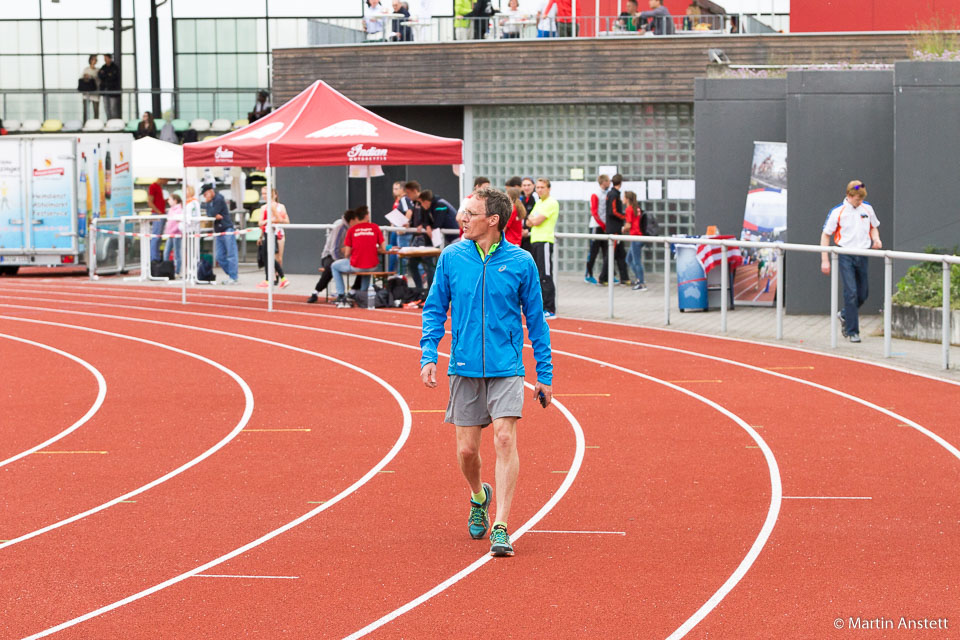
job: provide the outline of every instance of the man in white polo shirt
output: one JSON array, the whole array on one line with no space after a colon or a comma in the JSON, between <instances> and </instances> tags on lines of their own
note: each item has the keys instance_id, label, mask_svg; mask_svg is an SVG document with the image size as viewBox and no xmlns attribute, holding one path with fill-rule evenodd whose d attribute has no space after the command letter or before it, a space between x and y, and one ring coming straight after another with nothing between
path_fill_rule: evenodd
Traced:
<instances>
[{"instance_id":1,"label":"man in white polo shirt","mask_svg":"<svg viewBox=\"0 0 960 640\"><path fill-rule=\"evenodd\" d=\"M867 194L864 183L857 179L847 184L845 200L830 211L823 227L820 244L825 247L830 246L831 237L839 247L858 249L882 249L878 231L879 221L871 205L864 201ZM868 289L867 257L841 254L838 258L839 277L843 286L843 308L839 313L844 336L854 343L862 342L859 335L859 309L867 299ZM820 269L825 275L830 273L830 253L823 252Z\"/></svg>"}]
</instances>

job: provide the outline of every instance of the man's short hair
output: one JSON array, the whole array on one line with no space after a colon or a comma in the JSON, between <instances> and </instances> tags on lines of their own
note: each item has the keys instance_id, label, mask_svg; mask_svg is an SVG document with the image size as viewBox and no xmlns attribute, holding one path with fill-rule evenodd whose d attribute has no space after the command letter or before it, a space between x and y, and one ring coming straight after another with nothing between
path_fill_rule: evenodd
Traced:
<instances>
[{"instance_id":1,"label":"man's short hair","mask_svg":"<svg viewBox=\"0 0 960 640\"><path fill-rule=\"evenodd\" d=\"M409 181L404 184L404 190L408 190L421 191L421 185L416 181Z\"/></svg>"},{"instance_id":2,"label":"man's short hair","mask_svg":"<svg viewBox=\"0 0 960 640\"><path fill-rule=\"evenodd\" d=\"M369 215L370 211L366 205L361 205L354 210L354 219L360 220Z\"/></svg>"},{"instance_id":3,"label":"man's short hair","mask_svg":"<svg viewBox=\"0 0 960 640\"><path fill-rule=\"evenodd\" d=\"M505 184L507 188L514 187L522 187L522 180L520 176L513 176L507 180Z\"/></svg>"},{"instance_id":4,"label":"man's short hair","mask_svg":"<svg viewBox=\"0 0 960 640\"><path fill-rule=\"evenodd\" d=\"M419 200L423 201L425 200L433 204L434 199L434 195L432 191L427 189L420 192L419 196Z\"/></svg>"},{"instance_id":5,"label":"man's short hair","mask_svg":"<svg viewBox=\"0 0 960 640\"><path fill-rule=\"evenodd\" d=\"M623 180L623 178L621 174L617 173L611 179L612 184L616 186L618 186L622 184Z\"/></svg>"},{"instance_id":6,"label":"man's short hair","mask_svg":"<svg viewBox=\"0 0 960 640\"><path fill-rule=\"evenodd\" d=\"M598 176L597 180L598 184L601 184L605 182L610 180L609 176L606 174L602 174Z\"/></svg>"},{"instance_id":7,"label":"man's short hair","mask_svg":"<svg viewBox=\"0 0 960 640\"><path fill-rule=\"evenodd\" d=\"M549 179L545 178L539 178L538 177L537 182L543 182L547 188L551 188L551 183Z\"/></svg>"},{"instance_id":8,"label":"man's short hair","mask_svg":"<svg viewBox=\"0 0 960 640\"><path fill-rule=\"evenodd\" d=\"M474 197L485 202L487 216L495 215L499 215L498 226L498 230L502 233L508 222L512 211L512 204L508 196L503 192L490 187L486 187L479 190L475 193Z\"/></svg>"},{"instance_id":9,"label":"man's short hair","mask_svg":"<svg viewBox=\"0 0 960 640\"><path fill-rule=\"evenodd\" d=\"M490 179L482 176L477 176L474 181L474 190L484 184L490 184Z\"/></svg>"},{"instance_id":10,"label":"man's short hair","mask_svg":"<svg viewBox=\"0 0 960 640\"><path fill-rule=\"evenodd\" d=\"M356 218L356 212L352 209L348 209L343 213L342 217L344 221L348 223Z\"/></svg>"}]
</instances>

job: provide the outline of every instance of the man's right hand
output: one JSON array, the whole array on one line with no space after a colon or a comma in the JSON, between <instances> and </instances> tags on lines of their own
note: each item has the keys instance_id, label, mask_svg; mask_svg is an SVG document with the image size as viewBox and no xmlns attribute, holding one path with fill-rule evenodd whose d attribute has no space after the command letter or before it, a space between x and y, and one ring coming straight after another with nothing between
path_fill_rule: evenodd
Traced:
<instances>
[{"instance_id":1,"label":"man's right hand","mask_svg":"<svg viewBox=\"0 0 960 640\"><path fill-rule=\"evenodd\" d=\"M829 275L831 266L830 267L830 262L827 260L823 260L821 263L821 270L823 274Z\"/></svg>"},{"instance_id":2,"label":"man's right hand","mask_svg":"<svg viewBox=\"0 0 960 640\"><path fill-rule=\"evenodd\" d=\"M422 381L427 388L433 388L437 387L436 372L436 363L426 363L421 370L420 375Z\"/></svg>"}]
</instances>

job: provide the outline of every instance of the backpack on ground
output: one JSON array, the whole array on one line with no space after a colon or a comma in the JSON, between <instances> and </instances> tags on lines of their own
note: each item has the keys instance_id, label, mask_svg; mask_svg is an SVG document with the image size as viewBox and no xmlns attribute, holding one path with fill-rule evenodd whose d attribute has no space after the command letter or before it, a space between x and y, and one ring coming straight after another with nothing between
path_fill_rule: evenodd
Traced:
<instances>
[{"instance_id":1,"label":"backpack on ground","mask_svg":"<svg viewBox=\"0 0 960 640\"><path fill-rule=\"evenodd\" d=\"M197 269L197 280L202 281L210 282L215 280L215 276L211 262L204 258L198 260Z\"/></svg>"},{"instance_id":2,"label":"backpack on ground","mask_svg":"<svg viewBox=\"0 0 960 640\"><path fill-rule=\"evenodd\" d=\"M643 235L650 236L661 236L661 229L659 224L653 214L644 212L641 219L641 230Z\"/></svg>"},{"instance_id":3,"label":"backpack on ground","mask_svg":"<svg viewBox=\"0 0 960 640\"><path fill-rule=\"evenodd\" d=\"M418 298L417 294L408 285L405 278L390 278L387 283L387 287L393 306L401 306L410 302L416 301Z\"/></svg>"},{"instance_id":4,"label":"backpack on ground","mask_svg":"<svg viewBox=\"0 0 960 640\"><path fill-rule=\"evenodd\" d=\"M161 278L174 279L176 274L174 262L167 260L162 261L156 260L151 262L151 277Z\"/></svg>"}]
</instances>

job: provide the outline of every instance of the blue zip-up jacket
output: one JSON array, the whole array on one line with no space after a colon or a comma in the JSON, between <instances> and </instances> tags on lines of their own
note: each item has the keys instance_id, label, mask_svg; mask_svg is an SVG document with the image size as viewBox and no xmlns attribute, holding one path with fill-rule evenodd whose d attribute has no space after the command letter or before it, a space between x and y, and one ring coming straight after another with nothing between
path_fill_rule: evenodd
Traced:
<instances>
[{"instance_id":1,"label":"blue zip-up jacket","mask_svg":"<svg viewBox=\"0 0 960 640\"><path fill-rule=\"evenodd\" d=\"M421 366L438 361L437 346L445 333L444 326L450 308L452 340L448 374L469 377L495 377L524 376L522 356L524 342L521 311L526 319L528 334L537 364L537 380L543 385L552 385L552 366L549 328L543 316L543 304L538 272L534 260L529 253L505 240L501 234L500 246L483 261L475 243L466 239L445 248L438 261L433 282L422 312Z\"/></svg>"}]
</instances>

